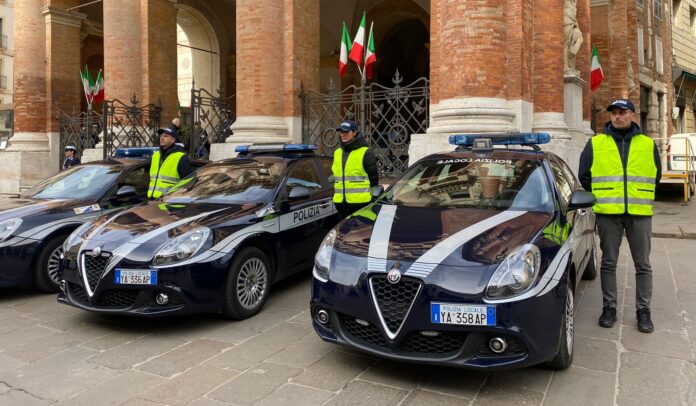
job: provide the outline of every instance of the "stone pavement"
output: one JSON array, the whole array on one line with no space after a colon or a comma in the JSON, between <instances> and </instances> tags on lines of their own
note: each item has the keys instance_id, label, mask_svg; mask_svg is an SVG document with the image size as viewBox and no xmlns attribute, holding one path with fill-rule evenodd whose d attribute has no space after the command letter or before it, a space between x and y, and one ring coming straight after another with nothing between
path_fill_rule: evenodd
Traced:
<instances>
[{"instance_id":1,"label":"stone pavement","mask_svg":"<svg viewBox=\"0 0 696 406\"><path fill-rule=\"evenodd\" d=\"M653 240L654 289L653 316L657 330L652 334L642 334L635 329L633 271L626 242L622 248L619 273L620 324L612 329L601 329L596 322L602 306L598 280L580 284L576 322L576 356L572 368L560 372L538 367L502 372L486 373L386 361L320 341L313 332L308 315L309 277L301 275L274 288L265 309L255 318L235 323L210 315L149 320L95 315L55 303L55 296L13 289L0 290L0 405L193 405L197 406L248 405L592 405L696 405L696 269L689 254L696 252L696 241L685 239L657 239Z\"/></svg>"},{"instance_id":2,"label":"stone pavement","mask_svg":"<svg viewBox=\"0 0 696 406\"><path fill-rule=\"evenodd\" d=\"M661 185L658 190L654 207L653 230L653 236L665 238L681 238L696 239L696 198L692 198L686 206L684 203L682 190L677 188L669 188L669 185Z\"/></svg>"}]
</instances>

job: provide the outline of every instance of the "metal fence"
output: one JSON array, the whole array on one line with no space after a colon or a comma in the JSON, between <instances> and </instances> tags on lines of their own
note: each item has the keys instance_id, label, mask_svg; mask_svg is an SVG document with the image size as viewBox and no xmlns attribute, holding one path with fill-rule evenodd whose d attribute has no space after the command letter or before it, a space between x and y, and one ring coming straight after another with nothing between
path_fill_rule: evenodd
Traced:
<instances>
[{"instance_id":1,"label":"metal fence","mask_svg":"<svg viewBox=\"0 0 696 406\"><path fill-rule=\"evenodd\" d=\"M102 132L104 120L102 114L93 111L77 113L75 111L70 115L62 113L59 115L60 127L60 148L58 153L61 154L59 161L60 168L63 162L62 156L64 148L69 145L75 146L77 150L76 156L81 157L86 149L93 149L100 141L99 136Z\"/></svg>"},{"instance_id":2,"label":"metal fence","mask_svg":"<svg viewBox=\"0 0 696 406\"><path fill-rule=\"evenodd\" d=\"M188 144L192 158L209 159L211 144L222 143L232 134L231 126L234 121L234 96L223 97L223 90L220 86L217 91L218 95L215 96L205 89L198 89L192 88L191 93L191 111L189 127L191 130Z\"/></svg>"},{"instance_id":3,"label":"metal fence","mask_svg":"<svg viewBox=\"0 0 696 406\"><path fill-rule=\"evenodd\" d=\"M318 144L320 153L331 155L335 149L339 147L339 139L335 131L336 127L345 119L352 119L356 121L369 146L376 156L380 174L389 177L401 174L408 166L408 152L411 134L424 133L428 126L429 114L429 82L427 78L421 78L406 86L402 86L403 79L397 70L392 80L393 87L386 87L376 83L349 86L342 90L337 90L333 81L329 82L328 93L302 90L302 142Z\"/></svg>"}]
</instances>

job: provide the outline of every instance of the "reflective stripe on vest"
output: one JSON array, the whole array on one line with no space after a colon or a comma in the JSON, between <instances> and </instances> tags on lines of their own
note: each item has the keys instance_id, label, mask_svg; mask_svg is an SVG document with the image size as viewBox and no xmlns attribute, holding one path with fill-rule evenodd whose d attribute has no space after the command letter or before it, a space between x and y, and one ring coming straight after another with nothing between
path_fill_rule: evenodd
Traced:
<instances>
[{"instance_id":1,"label":"reflective stripe on vest","mask_svg":"<svg viewBox=\"0 0 696 406\"><path fill-rule=\"evenodd\" d=\"M629 148L626 169L624 170L618 146L611 135L599 134L592 138L593 160L591 169L592 179L592 192L596 199L593 209L595 213L604 214L627 214L649 216L653 214L653 207L657 169L654 160L654 141L645 135L639 134L632 137L630 143L624 146Z\"/></svg>"},{"instance_id":2,"label":"reflective stripe on vest","mask_svg":"<svg viewBox=\"0 0 696 406\"><path fill-rule=\"evenodd\" d=\"M369 178L363 166L363 158L368 149L367 147L362 147L349 152L345 167L345 174L343 170L343 150L339 147L334 153L334 157L332 169L334 177L334 195L333 199L334 203L341 203L345 202L350 204L369 203L371 199Z\"/></svg>"},{"instance_id":3,"label":"reflective stripe on vest","mask_svg":"<svg viewBox=\"0 0 696 406\"><path fill-rule=\"evenodd\" d=\"M148 198L158 198L170 190L173 185L179 182L181 178L178 173L178 163L185 154L182 152L175 152L167 156L167 157L160 167L160 151L156 151L152 156L150 170L150 178L148 194Z\"/></svg>"}]
</instances>

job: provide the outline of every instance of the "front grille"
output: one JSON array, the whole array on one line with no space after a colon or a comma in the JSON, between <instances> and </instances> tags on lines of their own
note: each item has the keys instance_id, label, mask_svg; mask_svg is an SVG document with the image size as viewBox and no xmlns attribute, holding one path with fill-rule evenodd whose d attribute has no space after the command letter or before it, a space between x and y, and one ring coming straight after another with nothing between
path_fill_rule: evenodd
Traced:
<instances>
[{"instance_id":1,"label":"front grille","mask_svg":"<svg viewBox=\"0 0 696 406\"><path fill-rule=\"evenodd\" d=\"M100 294L98 302L98 305L102 307L119 308L126 308L132 306L135 302L139 294L139 290L107 290Z\"/></svg>"},{"instance_id":2,"label":"front grille","mask_svg":"<svg viewBox=\"0 0 696 406\"><path fill-rule=\"evenodd\" d=\"M425 336L418 332L413 332L402 342L401 347L402 351L410 353L442 354L458 352L464 344L467 334L465 333L440 332L435 336Z\"/></svg>"},{"instance_id":3,"label":"front grille","mask_svg":"<svg viewBox=\"0 0 696 406\"><path fill-rule=\"evenodd\" d=\"M356 340L361 341L369 344L386 347L388 344L383 335L377 327L369 323L365 325L357 322L355 318L344 315L339 316L342 327Z\"/></svg>"},{"instance_id":4,"label":"front grille","mask_svg":"<svg viewBox=\"0 0 696 406\"><path fill-rule=\"evenodd\" d=\"M379 315L389 331L392 335L396 334L405 320L412 305L421 287L421 283L417 280L409 278L403 278L398 282L393 284L388 281L386 275L380 275L370 278L371 290L379 311Z\"/></svg>"},{"instance_id":5,"label":"front grille","mask_svg":"<svg viewBox=\"0 0 696 406\"><path fill-rule=\"evenodd\" d=\"M82 254L83 260L83 271L86 275L89 286L93 293L102 276L109 260L111 254L103 253L95 257L91 255L91 251L87 251Z\"/></svg>"},{"instance_id":6,"label":"front grille","mask_svg":"<svg viewBox=\"0 0 696 406\"><path fill-rule=\"evenodd\" d=\"M84 288L78 285L70 282L68 287L71 299L79 302L85 305L89 305L89 298L87 293Z\"/></svg>"}]
</instances>

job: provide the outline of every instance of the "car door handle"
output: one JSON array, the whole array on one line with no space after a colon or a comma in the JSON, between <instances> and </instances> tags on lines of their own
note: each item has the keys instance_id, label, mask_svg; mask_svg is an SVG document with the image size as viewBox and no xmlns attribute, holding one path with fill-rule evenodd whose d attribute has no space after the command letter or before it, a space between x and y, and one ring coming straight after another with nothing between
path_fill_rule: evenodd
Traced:
<instances>
[{"instance_id":1,"label":"car door handle","mask_svg":"<svg viewBox=\"0 0 696 406\"><path fill-rule=\"evenodd\" d=\"M320 204L319 207L323 209L328 208L330 205L330 203L322 203L324 204Z\"/></svg>"}]
</instances>

